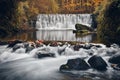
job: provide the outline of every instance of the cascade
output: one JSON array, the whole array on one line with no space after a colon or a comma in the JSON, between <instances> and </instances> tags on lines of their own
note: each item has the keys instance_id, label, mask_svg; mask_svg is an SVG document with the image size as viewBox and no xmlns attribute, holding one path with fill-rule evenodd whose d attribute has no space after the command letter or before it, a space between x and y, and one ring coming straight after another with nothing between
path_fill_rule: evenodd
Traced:
<instances>
[{"instance_id":1,"label":"cascade","mask_svg":"<svg viewBox=\"0 0 120 80\"><path fill-rule=\"evenodd\" d=\"M75 24L77 24L77 23L85 25L90 27L92 22L91 14L39 14L37 18L36 27L38 29L46 29L44 30L48 29L46 30L55 29L61 29L59 30L64 29L74 29Z\"/></svg>"}]
</instances>

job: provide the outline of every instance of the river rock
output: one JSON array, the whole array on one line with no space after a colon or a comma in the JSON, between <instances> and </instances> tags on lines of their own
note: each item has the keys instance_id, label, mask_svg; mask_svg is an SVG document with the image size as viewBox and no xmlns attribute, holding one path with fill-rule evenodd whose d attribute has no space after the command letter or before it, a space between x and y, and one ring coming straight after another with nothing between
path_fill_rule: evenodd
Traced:
<instances>
[{"instance_id":1,"label":"river rock","mask_svg":"<svg viewBox=\"0 0 120 80\"><path fill-rule=\"evenodd\" d=\"M25 46L21 44L17 44L13 47L12 51L13 49L13 52L20 48L23 48Z\"/></svg>"},{"instance_id":2,"label":"river rock","mask_svg":"<svg viewBox=\"0 0 120 80\"><path fill-rule=\"evenodd\" d=\"M102 57L95 55L91 57L88 61L88 62L92 68L99 70L106 70L107 68L107 64L103 59Z\"/></svg>"},{"instance_id":3,"label":"river rock","mask_svg":"<svg viewBox=\"0 0 120 80\"><path fill-rule=\"evenodd\" d=\"M112 56L109 60L109 62L115 64L119 64L120 62L120 54L116 54Z\"/></svg>"},{"instance_id":4,"label":"river rock","mask_svg":"<svg viewBox=\"0 0 120 80\"><path fill-rule=\"evenodd\" d=\"M78 59L69 59L67 63L68 64L63 65L60 67L60 71L65 70L86 70L90 68L90 67L86 62L86 61L80 58L76 58Z\"/></svg>"},{"instance_id":5,"label":"river rock","mask_svg":"<svg viewBox=\"0 0 120 80\"><path fill-rule=\"evenodd\" d=\"M44 53L41 52L37 52L37 57L40 58L53 57L55 57L55 54L53 53L48 53L50 52L46 53L42 52Z\"/></svg>"},{"instance_id":6,"label":"river rock","mask_svg":"<svg viewBox=\"0 0 120 80\"><path fill-rule=\"evenodd\" d=\"M76 45L72 48L76 51L80 51L78 50L82 47L80 45Z\"/></svg>"},{"instance_id":7,"label":"river rock","mask_svg":"<svg viewBox=\"0 0 120 80\"><path fill-rule=\"evenodd\" d=\"M24 52L28 53L34 49L36 47L32 46L28 46L27 48L26 46L26 51Z\"/></svg>"},{"instance_id":8,"label":"river rock","mask_svg":"<svg viewBox=\"0 0 120 80\"><path fill-rule=\"evenodd\" d=\"M7 46L9 47L13 47L17 44L19 43L23 43L23 41L17 40L16 40L12 42Z\"/></svg>"},{"instance_id":9,"label":"river rock","mask_svg":"<svg viewBox=\"0 0 120 80\"><path fill-rule=\"evenodd\" d=\"M24 47L26 48L26 53L28 53L34 49L35 47L36 49L36 44L33 42L26 42L28 43L24 43Z\"/></svg>"},{"instance_id":10,"label":"river rock","mask_svg":"<svg viewBox=\"0 0 120 80\"><path fill-rule=\"evenodd\" d=\"M90 44L86 44L82 47L85 49L90 49L95 45Z\"/></svg>"}]
</instances>

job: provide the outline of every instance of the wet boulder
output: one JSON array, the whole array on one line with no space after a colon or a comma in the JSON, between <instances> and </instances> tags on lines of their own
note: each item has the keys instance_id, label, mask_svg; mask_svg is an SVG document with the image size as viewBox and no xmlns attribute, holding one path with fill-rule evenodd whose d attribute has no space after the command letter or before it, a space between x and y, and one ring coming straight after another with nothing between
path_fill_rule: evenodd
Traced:
<instances>
[{"instance_id":1,"label":"wet boulder","mask_svg":"<svg viewBox=\"0 0 120 80\"><path fill-rule=\"evenodd\" d=\"M52 57L53 57L54 59L55 55L54 53L44 52L37 52L37 58L41 58Z\"/></svg>"},{"instance_id":2,"label":"wet boulder","mask_svg":"<svg viewBox=\"0 0 120 80\"><path fill-rule=\"evenodd\" d=\"M34 49L35 47L36 49L36 44L33 42L27 42L29 43L24 43L24 47L26 48L26 53L28 53Z\"/></svg>"},{"instance_id":3,"label":"wet boulder","mask_svg":"<svg viewBox=\"0 0 120 80\"><path fill-rule=\"evenodd\" d=\"M90 44L86 44L82 47L85 49L90 49L95 45Z\"/></svg>"},{"instance_id":4,"label":"wet boulder","mask_svg":"<svg viewBox=\"0 0 120 80\"><path fill-rule=\"evenodd\" d=\"M19 43L23 43L23 41L17 40L16 40L12 42L7 46L9 47L13 47L17 44Z\"/></svg>"},{"instance_id":5,"label":"wet boulder","mask_svg":"<svg viewBox=\"0 0 120 80\"><path fill-rule=\"evenodd\" d=\"M120 54L116 54L112 56L108 61L109 62L115 64L119 64L120 62Z\"/></svg>"},{"instance_id":6,"label":"wet boulder","mask_svg":"<svg viewBox=\"0 0 120 80\"><path fill-rule=\"evenodd\" d=\"M102 46L100 45L93 45L97 48L102 48Z\"/></svg>"},{"instance_id":7,"label":"wet boulder","mask_svg":"<svg viewBox=\"0 0 120 80\"><path fill-rule=\"evenodd\" d=\"M88 62L93 69L94 67L94 69L102 71L103 70L107 70L107 64L103 59L102 57L95 55L91 57L88 61Z\"/></svg>"},{"instance_id":8,"label":"wet boulder","mask_svg":"<svg viewBox=\"0 0 120 80\"><path fill-rule=\"evenodd\" d=\"M28 53L34 49L36 47L32 46L28 46L27 48L26 46L26 51L24 52Z\"/></svg>"},{"instance_id":9,"label":"wet boulder","mask_svg":"<svg viewBox=\"0 0 120 80\"><path fill-rule=\"evenodd\" d=\"M60 67L60 71L65 70L86 70L90 68L90 67L86 62L86 61L80 58L75 58L77 59L69 59L67 63L68 64L63 65Z\"/></svg>"},{"instance_id":10,"label":"wet boulder","mask_svg":"<svg viewBox=\"0 0 120 80\"><path fill-rule=\"evenodd\" d=\"M73 49L76 51L80 51L78 50L84 46L78 44L73 47Z\"/></svg>"},{"instance_id":11,"label":"wet boulder","mask_svg":"<svg viewBox=\"0 0 120 80\"><path fill-rule=\"evenodd\" d=\"M21 48L25 47L21 44L16 44L13 48L12 50L13 52L20 48Z\"/></svg>"}]
</instances>

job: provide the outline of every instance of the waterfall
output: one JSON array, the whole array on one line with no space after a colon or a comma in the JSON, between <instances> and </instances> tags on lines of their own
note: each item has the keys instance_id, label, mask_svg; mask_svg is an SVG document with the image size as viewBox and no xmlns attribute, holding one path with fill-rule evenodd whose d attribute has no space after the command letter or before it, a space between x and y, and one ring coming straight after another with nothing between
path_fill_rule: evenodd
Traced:
<instances>
[{"instance_id":1,"label":"waterfall","mask_svg":"<svg viewBox=\"0 0 120 80\"><path fill-rule=\"evenodd\" d=\"M46 30L55 29L75 29L75 24L79 23L90 27L91 25L92 20L91 15L92 14L39 14L37 18L36 27L38 29L46 29L44 30L48 29Z\"/></svg>"}]
</instances>

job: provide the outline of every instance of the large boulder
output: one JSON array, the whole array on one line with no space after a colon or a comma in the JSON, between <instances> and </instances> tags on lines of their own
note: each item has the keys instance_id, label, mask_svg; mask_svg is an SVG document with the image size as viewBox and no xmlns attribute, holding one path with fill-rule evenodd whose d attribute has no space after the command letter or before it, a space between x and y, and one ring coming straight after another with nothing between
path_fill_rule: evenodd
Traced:
<instances>
[{"instance_id":1,"label":"large boulder","mask_svg":"<svg viewBox=\"0 0 120 80\"><path fill-rule=\"evenodd\" d=\"M88 62L92 68L96 69L97 70L107 70L107 64L103 59L102 57L95 55L91 57L88 61Z\"/></svg>"},{"instance_id":2,"label":"large boulder","mask_svg":"<svg viewBox=\"0 0 120 80\"><path fill-rule=\"evenodd\" d=\"M63 65L60 67L60 71L65 70L86 70L90 68L90 67L86 62L86 61L80 58L76 58L78 59L72 59L68 60L67 64Z\"/></svg>"},{"instance_id":3,"label":"large boulder","mask_svg":"<svg viewBox=\"0 0 120 80\"><path fill-rule=\"evenodd\" d=\"M109 62L115 64L119 64L120 62L120 54L115 54L117 55L113 55L109 60Z\"/></svg>"},{"instance_id":4,"label":"large boulder","mask_svg":"<svg viewBox=\"0 0 120 80\"><path fill-rule=\"evenodd\" d=\"M75 27L75 29L79 31L80 30L85 30L92 31L94 30L90 27L85 25L80 24L76 24Z\"/></svg>"}]
</instances>

